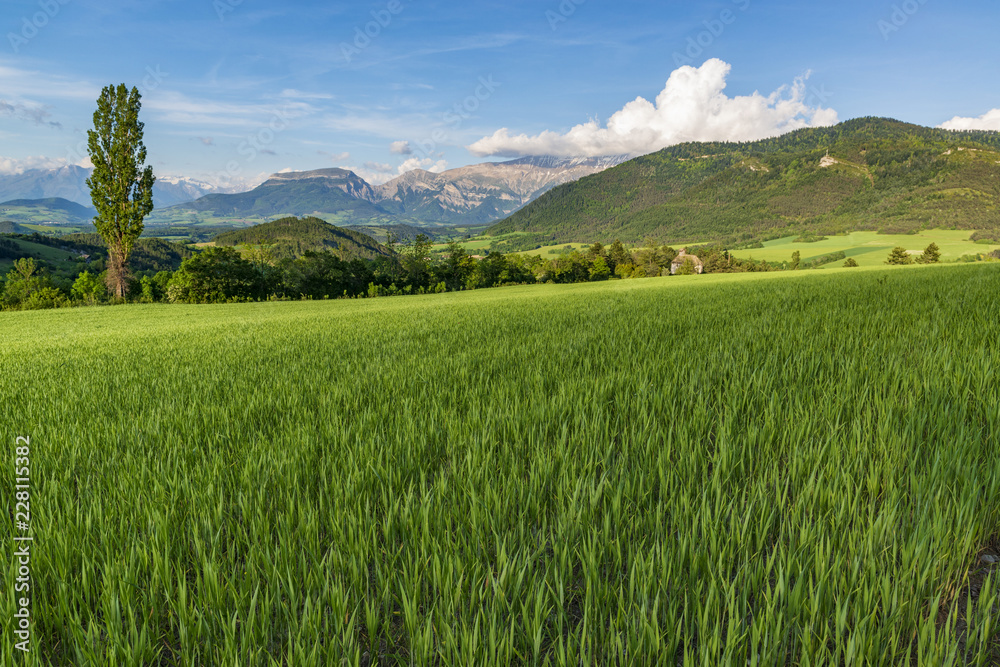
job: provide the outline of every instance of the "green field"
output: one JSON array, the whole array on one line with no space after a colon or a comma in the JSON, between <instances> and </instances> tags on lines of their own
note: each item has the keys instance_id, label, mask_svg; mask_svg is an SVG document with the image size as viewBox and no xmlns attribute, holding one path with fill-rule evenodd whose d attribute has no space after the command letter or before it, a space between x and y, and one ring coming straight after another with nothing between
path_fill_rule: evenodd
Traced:
<instances>
[{"instance_id":1,"label":"green field","mask_svg":"<svg viewBox=\"0 0 1000 667\"><path fill-rule=\"evenodd\" d=\"M14 437L30 436L32 664L63 665L998 665L999 574L979 558L1000 548L1000 264L705 276L507 288L387 299L196 306L149 305L0 313L0 401L8 459L0 469L0 490L13 515ZM13 646L15 566L4 575L2 664L28 664Z\"/></svg>"},{"instance_id":2,"label":"green field","mask_svg":"<svg viewBox=\"0 0 1000 667\"><path fill-rule=\"evenodd\" d=\"M458 240L458 245L465 249L470 254L484 254L490 249L491 239L487 238L478 237L465 240ZM432 246L432 252L443 252L448 248L449 243L437 243Z\"/></svg>"},{"instance_id":3,"label":"green field","mask_svg":"<svg viewBox=\"0 0 1000 667\"><path fill-rule=\"evenodd\" d=\"M587 248L589 244L573 243L565 243L559 245L545 246L532 250L515 253L524 256L539 256L545 259L553 259L558 256L559 251L563 250L565 247L569 246L576 250L583 250Z\"/></svg>"},{"instance_id":4,"label":"green field","mask_svg":"<svg viewBox=\"0 0 1000 667\"><path fill-rule=\"evenodd\" d=\"M1000 247L976 243L969 240L970 230L944 230L934 229L910 235L886 235L875 232L855 232L840 236L832 236L823 241L808 243L794 243L795 237L788 237L764 243L765 248L749 249L734 251L733 255L739 258L751 258L755 260L765 260L771 263L791 261L792 252L799 251L803 262L841 251L848 257L853 257L860 266L882 266L891 250L897 246L904 247L913 254L919 254L932 242L937 244L941 250L941 262L953 262L965 255L986 254ZM826 267L840 267L844 261L839 261Z\"/></svg>"},{"instance_id":5,"label":"green field","mask_svg":"<svg viewBox=\"0 0 1000 667\"><path fill-rule=\"evenodd\" d=\"M23 224L23 226L33 231L43 234L54 236L59 236L67 234L95 232L95 227L88 225L47 225Z\"/></svg>"},{"instance_id":6,"label":"green field","mask_svg":"<svg viewBox=\"0 0 1000 667\"><path fill-rule=\"evenodd\" d=\"M78 262L84 261L75 253L48 246L19 239L7 238L15 243L28 255L51 263L55 268L55 272L68 275L76 270ZM0 275L5 276L13 268L14 260L7 258L0 258Z\"/></svg>"}]
</instances>

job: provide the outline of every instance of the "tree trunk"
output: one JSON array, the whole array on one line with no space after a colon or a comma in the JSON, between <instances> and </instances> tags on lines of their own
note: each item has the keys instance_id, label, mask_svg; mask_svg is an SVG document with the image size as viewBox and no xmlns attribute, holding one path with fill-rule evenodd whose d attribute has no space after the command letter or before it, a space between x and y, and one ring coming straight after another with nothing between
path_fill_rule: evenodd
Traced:
<instances>
[{"instance_id":1,"label":"tree trunk","mask_svg":"<svg viewBox=\"0 0 1000 667\"><path fill-rule=\"evenodd\" d=\"M117 249L113 250L109 250L109 255L107 267L107 284L112 295L119 299L124 299L127 290L128 274L126 259L121 251Z\"/></svg>"}]
</instances>

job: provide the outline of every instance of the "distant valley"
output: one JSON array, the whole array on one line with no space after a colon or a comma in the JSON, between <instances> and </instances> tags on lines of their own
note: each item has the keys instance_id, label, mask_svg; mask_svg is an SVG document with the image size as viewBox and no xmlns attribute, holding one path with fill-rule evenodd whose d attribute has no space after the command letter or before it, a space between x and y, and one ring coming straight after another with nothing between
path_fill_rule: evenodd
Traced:
<instances>
[{"instance_id":1,"label":"distant valley","mask_svg":"<svg viewBox=\"0 0 1000 667\"><path fill-rule=\"evenodd\" d=\"M91 208L91 197L86 182L91 173L90 169L73 165L54 169L35 169L12 175L0 175L0 202L8 202L12 200L31 200L60 198ZM154 204L158 207L167 207L180 203L191 201L215 190L211 184L193 179L166 177L158 177L154 187Z\"/></svg>"},{"instance_id":2,"label":"distant valley","mask_svg":"<svg viewBox=\"0 0 1000 667\"><path fill-rule=\"evenodd\" d=\"M445 237L485 235L477 247L512 252L559 244L621 241L638 244L648 238L672 244L717 242L733 248L793 234L836 234L860 230L906 233L933 228L970 230L983 239L1000 239L1000 133L983 131L951 132L880 118L860 118L831 127L807 129L755 142L682 144L630 160L626 156L578 159L535 157L462 167L438 173L415 169L379 186L370 184L352 171L336 168L276 174L249 192L203 194L208 185L179 179L157 181L159 200L190 199L168 206L160 204L146 220L147 234L202 241L227 228L240 228L290 216L313 217L384 240L389 235L409 240L421 233ZM79 192L88 170L75 167L0 180L0 219L20 224L89 224L94 214Z\"/></svg>"},{"instance_id":3,"label":"distant valley","mask_svg":"<svg viewBox=\"0 0 1000 667\"><path fill-rule=\"evenodd\" d=\"M437 173L417 169L375 187L351 171L335 168L276 174L249 192L231 193L210 192L211 185L184 179L158 179L153 191L157 209L146 219L149 226L254 224L290 215L318 217L339 225L362 227L379 232L392 228L397 235L411 236L422 228L457 225L485 225L504 218L553 188L627 161L627 156L569 159L536 157L467 166ZM90 171L76 166L48 171L37 170L0 178L0 202L17 201L17 206L0 206L9 210L2 218L21 223L38 223L47 217L59 224L86 223L93 217L85 181ZM53 214L53 199L61 197L60 214ZM81 205L80 209L70 212L70 203Z\"/></svg>"},{"instance_id":4,"label":"distant valley","mask_svg":"<svg viewBox=\"0 0 1000 667\"><path fill-rule=\"evenodd\" d=\"M430 226L486 224L504 218L554 187L598 172L627 160L626 156L582 159L526 158L500 163L483 163L436 173L420 170L410 171L382 185L373 186L353 172L337 168L275 174L252 191L235 194L210 194L197 200L157 211L150 217L150 224L191 224L238 221L252 223L289 215L318 217L341 226L392 225Z\"/></svg>"}]
</instances>

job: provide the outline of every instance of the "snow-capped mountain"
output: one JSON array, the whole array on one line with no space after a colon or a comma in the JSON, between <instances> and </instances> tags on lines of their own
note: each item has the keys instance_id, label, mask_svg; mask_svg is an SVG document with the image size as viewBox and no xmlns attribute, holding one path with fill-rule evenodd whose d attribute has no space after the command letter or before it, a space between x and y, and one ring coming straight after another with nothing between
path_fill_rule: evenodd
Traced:
<instances>
[{"instance_id":1,"label":"snow-capped mountain","mask_svg":"<svg viewBox=\"0 0 1000 667\"><path fill-rule=\"evenodd\" d=\"M488 162L435 173L422 170L410 171L382 185L373 186L351 171L337 168L277 173L253 189L221 188L206 182L182 177L158 176L154 189L155 210L151 219L166 221L190 220L193 212L225 217L253 219L283 215L335 217L339 224L394 223L442 225L488 223L506 217L554 187L588 176L628 160L626 155L597 158L575 158L529 157L503 162ZM0 176L0 201L60 197L89 207L91 201L86 181L92 170L72 166L46 170L29 170L17 175Z\"/></svg>"},{"instance_id":2,"label":"snow-capped mountain","mask_svg":"<svg viewBox=\"0 0 1000 667\"><path fill-rule=\"evenodd\" d=\"M62 198L88 207L92 205L89 188L85 184L93 169L72 165L51 169L30 169L17 174L0 174L0 202L12 200ZM158 175L153 189L154 205L159 208L195 200L207 194L220 191L217 187L207 182L180 177Z\"/></svg>"}]
</instances>

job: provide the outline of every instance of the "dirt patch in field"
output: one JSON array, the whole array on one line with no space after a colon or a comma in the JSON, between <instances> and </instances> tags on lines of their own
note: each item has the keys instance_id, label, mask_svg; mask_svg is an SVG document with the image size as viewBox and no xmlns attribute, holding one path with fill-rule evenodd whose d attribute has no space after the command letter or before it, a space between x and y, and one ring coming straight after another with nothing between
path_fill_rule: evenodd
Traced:
<instances>
[{"instance_id":1,"label":"dirt patch in field","mask_svg":"<svg viewBox=\"0 0 1000 667\"><path fill-rule=\"evenodd\" d=\"M943 629L952 611L957 610L956 634L959 638L959 664L976 664L972 656L969 656L966 643L970 630L967 613L970 597L972 602L973 618L985 610L986 605L992 606L994 618L1000 615L1000 559L1000 539L996 539L980 551L961 588L948 605L943 605L938 616L938 626ZM986 665L1000 665L1000 635L994 635L992 643L992 651ZM992 574L993 588L988 600L981 595L984 584ZM977 628L971 628L974 633Z\"/></svg>"}]
</instances>

